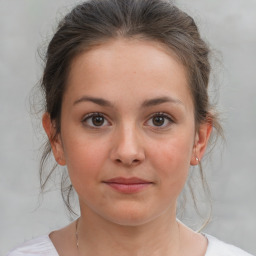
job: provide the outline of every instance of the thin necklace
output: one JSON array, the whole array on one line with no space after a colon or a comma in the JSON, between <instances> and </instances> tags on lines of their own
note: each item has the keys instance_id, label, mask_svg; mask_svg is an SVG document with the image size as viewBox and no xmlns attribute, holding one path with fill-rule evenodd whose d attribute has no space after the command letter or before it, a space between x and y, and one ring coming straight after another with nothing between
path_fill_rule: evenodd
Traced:
<instances>
[{"instance_id":1,"label":"thin necklace","mask_svg":"<svg viewBox=\"0 0 256 256\"><path fill-rule=\"evenodd\" d=\"M78 227L79 217L76 221L76 234L75 232L76 238L76 243L77 249L79 249L78 236Z\"/></svg>"},{"instance_id":2,"label":"thin necklace","mask_svg":"<svg viewBox=\"0 0 256 256\"><path fill-rule=\"evenodd\" d=\"M78 229L79 217L76 221L76 230L75 234L76 238L76 245L78 251L79 249L79 242L78 233ZM179 235L179 250L181 253L181 239L180 235L181 237L180 230L180 224L181 223L177 222Z\"/></svg>"}]
</instances>

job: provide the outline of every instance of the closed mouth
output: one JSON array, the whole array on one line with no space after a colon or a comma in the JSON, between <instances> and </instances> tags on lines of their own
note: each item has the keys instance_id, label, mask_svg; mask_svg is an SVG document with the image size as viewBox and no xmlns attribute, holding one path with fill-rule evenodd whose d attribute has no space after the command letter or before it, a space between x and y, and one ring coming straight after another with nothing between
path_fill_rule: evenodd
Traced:
<instances>
[{"instance_id":1,"label":"closed mouth","mask_svg":"<svg viewBox=\"0 0 256 256\"><path fill-rule=\"evenodd\" d=\"M152 184L153 182L146 180L135 177L127 178L121 177L118 177L110 179L102 182L107 183L128 185L145 184Z\"/></svg>"},{"instance_id":2,"label":"closed mouth","mask_svg":"<svg viewBox=\"0 0 256 256\"><path fill-rule=\"evenodd\" d=\"M123 194L130 194L139 193L139 192L144 190L154 183L150 181L135 177L127 178L121 177L117 177L105 181L102 183L104 183L116 191Z\"/></svg>"}]
</instances>

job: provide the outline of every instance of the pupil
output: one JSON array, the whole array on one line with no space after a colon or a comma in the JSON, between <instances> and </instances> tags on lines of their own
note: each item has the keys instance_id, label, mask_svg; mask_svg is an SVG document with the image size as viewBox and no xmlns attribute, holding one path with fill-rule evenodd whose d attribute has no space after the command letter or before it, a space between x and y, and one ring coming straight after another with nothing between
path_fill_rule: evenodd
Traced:
<instances>
[{"instance_id":1,"label":"pupil","mask_svg":"<svg viewBox=\"0 0 256 256\"><path fill-rule=\"evenodd\" d=\"M164 118L159 116L155 117L154 116L153 121L154 125L159 126L163 125L164 123Z\"/></svg>"},{"instance_id":2,"label":"pupil","mask_svg":"<svg viewBox=\"0 0 256 256\"><path fill-rule=\"evenodd\" d=\"M94 125L97 126L99 126L103 124L104 122L104 118L100 116L96 116L92 118L94 119L92 120Z\"/></svg>"}]
</instances>

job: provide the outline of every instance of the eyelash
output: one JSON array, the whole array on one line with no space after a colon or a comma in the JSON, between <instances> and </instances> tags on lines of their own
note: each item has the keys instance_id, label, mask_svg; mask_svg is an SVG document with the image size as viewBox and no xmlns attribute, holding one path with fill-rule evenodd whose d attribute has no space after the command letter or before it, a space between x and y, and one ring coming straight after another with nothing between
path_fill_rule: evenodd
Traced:
<instances>
[{"instance_id":1,"label":"eyelash","mask_svg":"<svg viewBox=\"0 0 256 256\"><path fill-rule=\"evenodd\" d=\"M162 129L167 128L171 123L175 123L174 122L173 118L169 115L163 112L159 112L157 113L153 113L155 114L151 115L147 122L147 123L151 120L156 117L160 117L166 119L163 121L166 121L167 119L168 123L167 124L163 126L161 125L162 126L158 126L150 125L155 128Z\"/></svg>"},{"instance_id":2,"label":"eyelash","mask_svg":"<svg viewBox=\"0 0 256 256\"><path fill-rule=\"evenodd\" d=\"M109 124L109 122L106 117L103 113L93 112L94 113L90 113L83 117L82 122L85 126L95 129L98 129L102 127L103 126L92 125L88 124L88 120L92 119L94 117L100 117L104 118L104 124L106 120Z\"/></svg>"},{"instance_id":3,"label":"eyelash","mask_svg":"<svg viewBox=\"0 0 256 256\"><path fill-rule=\"evenodd\" d=\"M100 117L104 118L104 122L103 124L107 121L109 123L107 126L108 126L111 125L109 121L107 119L105 115L105 114L97 112L92 112L94 113L90 113L83 117L82 122L84 125L93 129L99 129L107 125L100 125L99 126L91 124L88 124L88 120L92 119L94 117ZM174 122L171 116L163 112L159 112L151 115L149 119L148 119L146 123L150 122L148 121L152 121L152 119L156 117L160 117L165 119L164 121L168 120L168 124L167 124L163 126L162 125L160 126L149 125L147 126L151 126L155 128L162 129L167 127L172 123Z\"/></svg>"}]
</instances>

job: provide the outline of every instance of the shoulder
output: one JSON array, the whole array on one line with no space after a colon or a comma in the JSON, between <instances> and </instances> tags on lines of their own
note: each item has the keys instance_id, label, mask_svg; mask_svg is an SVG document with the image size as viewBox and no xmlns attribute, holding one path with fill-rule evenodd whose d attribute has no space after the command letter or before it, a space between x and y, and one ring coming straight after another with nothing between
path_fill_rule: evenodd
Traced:
<instances>
[{"instance_id":1,"label":"shoulder","mask_svg":"<svg viewBox=\"0 0 256 256\"><path fill-rule=\"evenodd\" d=\"M205 236L208 240L208 247L205 256L254 256L250 254L232 245L231 245L219 240L216 238L207 234L204 234Z\"/></svg>"},{"instance_id":2,"label":"shoulder","mask_svg":"<svg viewBox=\"0 0 256 256\"><path fill-rule=\"evenodd\" d=\"M48 235L44 235L46 236L42 236L29 241L18 247L17 247L8 253L7 256L58 256L58 254Z\"/></svg>"}]
</instances>

